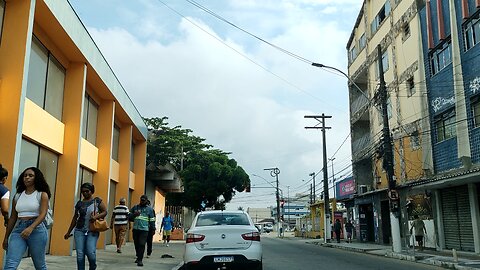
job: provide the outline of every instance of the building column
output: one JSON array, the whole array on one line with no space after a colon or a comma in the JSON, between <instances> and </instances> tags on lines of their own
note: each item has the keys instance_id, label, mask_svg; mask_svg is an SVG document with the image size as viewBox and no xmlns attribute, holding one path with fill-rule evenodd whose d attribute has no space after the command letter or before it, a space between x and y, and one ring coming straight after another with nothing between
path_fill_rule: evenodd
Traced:
<instances>
[{"instance_id":1,"label":"building column","mask_svg":"<svg viewBox=\"0 0 480 270\"><path fill-rule=\"evenodd\" d=\"M480 232L479 230L480 228L479 224L480 220L480 215L478 195L477 192L476 185L472 183L468 184L469 199L471 215L474 243L475 253L480 253Z\"/></svg>"},{"instance_id":2,"label":"building column","mask_svg":"<svg viewBox=\"0 0 480 270\"><path fill-rule=\"evenodd\" d=\"M119 183L122 183L122 185L118 187L117 192L126 192L127 196L127 206L130 208L139 203L140 195L138 195L134 192L132 192L132 197L128 198L130 189L135 190L135 183L130 180L130 159L131 149L132 129L132 125L123 125L123 126L119 123L116 124L120 127L118 157L119 169ZM131 232L127 235L129 236L128 242L133 240ZM131 205L128 205L129 201L131 202Z\"/></svg>"},{"instance_id":3,"label":"building column","mask_svg":"<svg viewBox=\"0 0 480 270\"><path fill-rule=\"evenodd\" d=\"M461 53L459 39L459 34L457 26L455 0L449 0L450 12L451 43L452 49L453 84L455 99L456 128L458 153L457 154L464 167L468 169L471 167L471 154L469 134L468 121L460 121L458 120L468 119L465 96L463 75Z\"/></svg>"},{"instance_id":4,"label":"building column","mask_svg":"<svg viewBox=\"0 0 480 270\"><path fill-rule=\"evenodd\" d=\"M3 167L9 171L9 181L6 182L6 186L10 189L15 186L17 177L18 178L20 149L22 135L21 128L23 124L23 114L28 74L30 44L32 39L33 25L35 4L34 0L27 1L8 1L8 5L6 5L0 49L0 131L0 161ZM0 235L5 235L5 226L0 226ZM2 265L4 252L0 252L0 265Z\"/></svg>"},{"instance_id":5,"label":"building column","mask_svg":"<svg viewBox=\"0 0 480 270\"><path fill-rule=\"evenodd\" d=\"M438 243L437 248L440 252L441 251L445 249L445 241L444 232L443 217L441 204L440 191L436 190L432 193L434 193L435 205L435 209L434 209L437 222L437 239Z\"/></svg>"},{"instance_id":6,"label":"building column","mask_svg":"<svg viewBox=\"0 0 480 270\"><path fill-rule=\"evenodd\" d=\"M57 179L59 179L56 184L55 197L55 201L53 205L55 225L52 226L50 254L55 255L70 255L73 249L73 239L68 246L63 237L65 231L69 226L74 213L73 209L77 199L77 181L79 181L80 148L81 142L81 130L83 115L83 106L85 91L85 84L87 67L85 63L71 63L66 73L64 92L64 103L69 105L63 107L63 122L65 126L63 154L59 156Z\"/></svg>"},{"instance_id":7,"label":"building column","mask_svg":"<svg viewBox=\"0 0 480 270\"><path fill-rule=\"evenodd\" d=\"M108 196L110 180L111 157L112 149L113 134L114 122L115 102L111 100L102 100L99 106L98 112L97 129L97 136L96 145L98 149L98 166L97 171L94 175L93 179L93 183L95 186L95 192L94 196L97 196L101 198L106 206L108 205ZM100 234L99 240L96 247L101 249L105 248L105 234Z\"/></svg>"}]
</instances>

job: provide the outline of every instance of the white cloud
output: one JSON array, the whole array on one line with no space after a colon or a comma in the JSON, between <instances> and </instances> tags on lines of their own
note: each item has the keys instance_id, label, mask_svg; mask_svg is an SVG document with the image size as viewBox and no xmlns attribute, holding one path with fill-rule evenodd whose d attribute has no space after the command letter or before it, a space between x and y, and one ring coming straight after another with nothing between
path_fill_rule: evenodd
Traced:
<instances>
[{"instance_id":1,"label":"white cloud","mask_svg":"<svg viewBox=\"0 0 480 270\"><path fill-rule=\"evenodd\" d=\"M280 180L282 186L291 185L290 194L308 191L301 179L307 179L310 172L320 170L322 166L321 131L305 130L304 126L312 126L317 123L311 119L304 119L303 115L315 115L323 113L334 116L326 122L332 129L327 131L327 148L330 157L349 133L348 98L345 79L299 61L249 37L230 29L218 35L217 25L207 26L202 18L190 17L201 27L234 48L236 52L183 19L174 29L165 30L166 24L146 15L139 25L143 28L142 32L134 32L138 27L130 29L118 27L104 28L90 24L90 32L142 115L146 117L169 116L171 125L181 125L194 130L194 134L206 138L207 142L223 150L232 152L231 157L236 159L250 175L257 174L269 179L270 175L262 169L269 167L279 167L281 171ZM277 1L232 1L236 4L226 11L230 13L238 8L281 9L287 17L276 17L275 13L266 12L264 17L249 17L248 25L258 24L261 31L267 31L271 42L312 61L318 61L345 70L346 59L345 45L351 29L342 29L336 21L324 21L311 13L301 15L301 5L357 4L358 1L283 1L277 5ZM340 165L347 167L350 153L349 140L337 156ZM272 190L255 191L251 194L271 194L261 195L268 205L274 204ZM162 31L177 33L176 39L166 43L161 38L167 36ZM260 184L263 180L251 176L252 182ZM252 195L241 194L238 198L247 198ZM237 13L238 18L244 18L244 13ZM239 204L243 204L244 199L238 199Z\"/></svg>"}]
</instances>

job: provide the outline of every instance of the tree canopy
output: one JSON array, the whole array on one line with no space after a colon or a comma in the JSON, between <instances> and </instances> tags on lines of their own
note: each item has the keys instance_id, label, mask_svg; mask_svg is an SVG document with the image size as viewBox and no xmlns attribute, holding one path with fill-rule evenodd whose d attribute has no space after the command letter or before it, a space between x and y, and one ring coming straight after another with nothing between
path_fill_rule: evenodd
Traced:
<instances>
[{"instance_id":1,"label":"tree canopy","mask_svg":"<svg viewBox=\"0 0 480 270\"><path fill-rule=\"evenodd\" d=\"M168 163L173 165L182 178L184 186L184 193L179 195L173 193L167 195L167 202L178 205L182 205L198 211L202 208L202 203L207 207L215 207L215 209L224 209L226 203L230 202L236 191L241 192L250 184L250 180L248 176L241 166L239 166L235 160L228 157L229 153L218 149L214 149L212 145L204 143L205 139L191 134L192 130L188 129L184 129L180 126L176 126L172 128L168 126L167 117L159 118L144 118L149 130L149 134L147 142L147 164L164 165Z\"/></svg>"}]
</instances>

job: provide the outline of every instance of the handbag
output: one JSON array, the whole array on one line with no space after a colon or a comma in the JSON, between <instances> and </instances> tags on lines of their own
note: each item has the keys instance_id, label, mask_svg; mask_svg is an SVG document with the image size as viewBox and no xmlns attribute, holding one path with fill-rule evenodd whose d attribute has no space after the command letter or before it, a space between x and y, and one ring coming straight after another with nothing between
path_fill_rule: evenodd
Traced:
<instances>
[{"instance_id":1,"label":"handbag","mask_svg":"<svg viewBox=\"0 0 480 270\"><path fill-rule=\"evenodd\" d=\"M89 230L93 232L101 232L105 231L109 229L109 227L105 219L101 218L102 219L95 219L95 220L90 222L89 225ZM94 201L94 210L93 214L96 215L96 208L97 202L95 198Z\"/></svg>"},{"instance_id":2,"label":"handbag","mask_svg":"<svg viewBox=\"0 0 480 270\"><path fill-rule=\"evenodd\" d=\"M44 220L44 223L47 229L50 229L53 225L53 212L51 208L50 207L50 202L48 202L48 208L47 213ZM39 201L40 204L41 202L41 192L38 192L37 194L37 198Z\"/></svg>"}]
</instances>

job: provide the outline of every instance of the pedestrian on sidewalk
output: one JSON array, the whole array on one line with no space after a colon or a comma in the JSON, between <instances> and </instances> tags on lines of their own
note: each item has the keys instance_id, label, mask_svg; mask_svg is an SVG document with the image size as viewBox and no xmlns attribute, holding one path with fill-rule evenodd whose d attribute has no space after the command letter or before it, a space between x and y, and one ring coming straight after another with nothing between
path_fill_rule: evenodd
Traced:
<instances>
[{"instance_id":1,"label":"pedestrian on sidewalk","mask_svg":"<svg viewBox=\"0 0 480 270\"><path fill-rule=\"evenodd\" d=\"M336 219L334 226L335 235L336 237L337 243L340 243L340 238L342 227L342 226L339 219Z\"/></svg>"},{"instance_id":2,"label":"pedestrian on sidewalk","mask_svg":"<svg viewBox=\"0 0 480 270\"><path fill-rule=\"evenodd\" d=\"M155 226L155 215L153 209L147 205L148 198L145 194L140 197L140 203L131 208L129 216L130 221L133 221L133 237L136 254L136 258L135 263L137 263L137 266L143 266L143 259L145 251L145 247L147 240L150 226Z\"/></svg>"},{"instance_id":3,"label":"pedestrian on sidewalk","mask_svg":"<svg viewBox=\"0 0 480 270\"><path fill-rule=\"evenodd\" d=\"M418 242L419 250L421 251L423 250L424 242L424 237L426 234L427 233L425 225L423 221L423 220L420 219L418 215L414 215L414 219L416 219L412 222L412 226L410 229L410 234L412 234L412 230L414 229L415 240Z\"/></svg>"},{"instance_id":4,"label":"pedestrian on sidewalk","mask_svg":"<svg viewBox=\"0 0 480 270\"><path fill-rule=\"evenodd\" d=\"M163 227L163 239L165 246L167 246L168 248L169 245L171 234L173 230L174 222L171 216L170 216L169 212L166 212L165 217L163 217L161 226L161 230Z\"/></svg>"},{"instance_id":5,"label":"pedestrian on sidewalk","mask_svg":"<svg viewBox=\"0 0 480 270\"><path fill-rule=\"evenodd\" d=\"M41 171L35 167L31 167L24 170L19 177L16 186L16 193L13 200L11 217L8 222L3 243L3 248L7 251L5 261L4 270L12 270L17 268L28 247L35 269L47 269L45 258L46 248L48 236L48 231L44 222L48 209L49 199L51 196L50 188Z\"/></svg>"},{"instance_id":6,"label":"pedestrian on sidewalk","mask_svg":"<svg viewBox=\"0 0 480 270\"><path fill-rule=\"evenodd\" d=\"M126 199L122 197L119 201L119 205L115 206L113 211L111 220L110 224L110 228L114 230L115 236L115 241L117 248L117 253L122 253L121 249L123 244L124 244L126 232L127 231L128 223L129 210L126 204Z\"/></svg>"},{"instance_id":7,"label":"pedestrian on sidewalk","mask_svg":"<svg viewBox=\"0 0 480 270\"><path fill-rule=\"evenodd\" d=\"M5 228L8 224L9 212L9 204L10 192L8 188L4 185L7 179L8 175L8 171L0 165L0 207L2 214L4 217L4 222Z\"/></svg>"},{"instance_id":8,"label":"pedestrian on sidewalk","mask_svg":"<svg viewBox=\"0 0 480 270\"><path fill-rule=\"evenodd\" d=\"M153 247L153 237L155 233L156 229L155 223L154 222L152 227L152 223L149 223L149 231L147 239L147 256L145 257L149 258L151 256ZM151 207L151 203L150 200L147 200L147 205ZM152 207L152 209L155 217L155 212Z\"/></svg>"},{"instance_id":9,"label":"pedestrian on sidewalk","mask_svg":"<svg viewBox=\"0 0 480 270\"><path fill-rule=\"evenodd\" d=\"M96 247L99 236L99 232L90 231L90 223L98 219L102 219L107 215L106 206L100 197L93 197L95 190L95 188L93 184L86 182L81 185L80 190L83 198L75 203L75 211L71 221L71 223L64 237L65 240L69 239L72 235L71 233L74 229L73 235L75 244L76 252L77 270L85 270L85 256L87 257L89 264L89 269L94 270L97 268L96 259Z\"/></svg>"},{"instance_id":10,"label":"pedestrian on sidewalk","mask_svg":"<svg viewBox=\"0 0 480 270\"><path fill-rule=\"evenodd\" d=\"M352 241L353 225L351 221L352 220L347 220L349 221L345 224L345 228L347 235L347 243L351 243Z\"/></svg>"}]
</instances>

